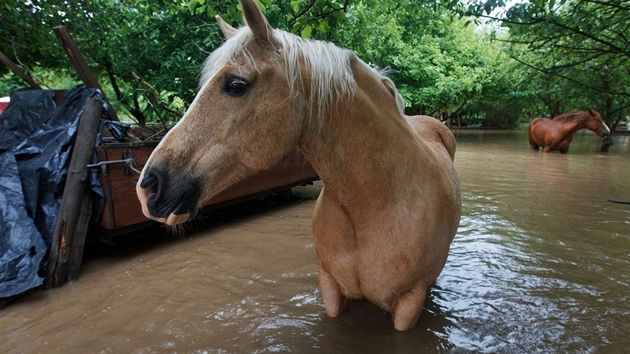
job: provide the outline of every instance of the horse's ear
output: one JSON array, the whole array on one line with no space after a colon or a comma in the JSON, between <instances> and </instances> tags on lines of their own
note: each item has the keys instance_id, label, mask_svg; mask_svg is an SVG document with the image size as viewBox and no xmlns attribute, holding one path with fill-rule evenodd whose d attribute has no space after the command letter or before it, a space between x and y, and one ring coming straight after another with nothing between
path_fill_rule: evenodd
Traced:
<instances>
[{"instance_id":1,"label":"horse's ear","mask_svg":"<svg viewBox=\"0 0 630 354\"><path fill-rule=\"evenodd\" d=\"M215 18L225 38L228 39L233 36L236 31L236 29L223 20L219 15L216 15Z\"/></svg>"},{"instance_id":2,"label":"horse's ear","mask_svg":"<svg viewBox=\"0 0 630 354\"><path fill-rule=\"evenodd\" d=\"M592 108L590 109L589 110L589 114L593 116L597 115L596 114L596 113Z\"/></svg>"},{"instance_id":3,"label":"horse's ear","mask_svg":"<svg viewBox=\"0 0 630 354\"><path fill-rule=\"evenodd\" d=\"M247 26L251 29L254 35L254 38L262 43L273 44L274 40L273 34L273 30L269 24L255 0L239 0Z\"/></svg>"}]
</instances>

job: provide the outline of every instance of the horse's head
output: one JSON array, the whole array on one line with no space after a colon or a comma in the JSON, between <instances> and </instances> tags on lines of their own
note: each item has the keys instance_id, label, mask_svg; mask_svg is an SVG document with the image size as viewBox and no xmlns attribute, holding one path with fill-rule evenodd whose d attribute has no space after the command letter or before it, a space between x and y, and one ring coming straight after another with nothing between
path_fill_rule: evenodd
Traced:
<instances>
[{"instance_id":1,"label":"horse's head","mask_svg":"<svg viewBox=\"0 0 630 354\"><path fill-rule=\"evenodd\" d=\"M140 176L136 189L144 214L149 218L172 225L185 221L194 215L202 203L232 184L253 173L273 167L288 153L295 148L300 137L302 115L296 112L296 102L301 99L294 94L286 61L282 42L276 37L284 34L274 32L254 0L240 0L247 26L237 30L219 20L223 33L228 37L225 43L209 56L203 69L199 92L183 117L165 136L149 158Z\"/></svg>"},{"instance_id":2,"label":"horse's head","mask_svg":"<svg viewBox=\"0 0 630 354\"><path fill-rule=\"evenodd\" d=\"M586 123L588 129L594 132L602 137L606 137L610 136L610 130L603 120L600 114L596 111L592 109L589 109L589 118Z\"/></svg>"}]
</instances>

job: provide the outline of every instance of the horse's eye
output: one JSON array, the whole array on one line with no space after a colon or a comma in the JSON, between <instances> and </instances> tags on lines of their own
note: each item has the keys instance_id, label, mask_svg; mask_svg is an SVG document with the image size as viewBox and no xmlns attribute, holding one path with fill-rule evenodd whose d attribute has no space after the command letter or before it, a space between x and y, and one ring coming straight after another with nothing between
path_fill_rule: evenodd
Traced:
<instances>
[{"instance_id":1,"label":"horse's eye","mask_svg":"<svg viewBox=\"0 0 630 354\"><path fill-rule=\"evenodd\" d=\"M248 84L244 81L240 79L230 79L229 81L228 79L226 90L228 94L234 97L239 97L245 94L247 90L248 86Z\"/></svg>"}]
</instances>

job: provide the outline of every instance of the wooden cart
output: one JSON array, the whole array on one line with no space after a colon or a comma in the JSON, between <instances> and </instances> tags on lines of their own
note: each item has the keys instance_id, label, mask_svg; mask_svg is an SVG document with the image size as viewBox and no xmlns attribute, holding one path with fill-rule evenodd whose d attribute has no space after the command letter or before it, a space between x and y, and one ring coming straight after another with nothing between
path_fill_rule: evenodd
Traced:
<instances>
[{"instance_id":1,"label":"wooden cart","mask_svg":"<svg viewBox=\"0 0 630 354\"><path fill-rule=\"evenodd\" d=\"M101 170L101 178L106 198L104 211L100 219L99 225L111 236L123 234L153 224L142 213L140 204L136 196L135 188L139 175L137 170L142 168L158 142L145 142L143 143L112 143L102 145L96 148ZM289 189L294 186L310 183L317 178L316 172L300 153L296 151L283 159L281 163L271 169L257 173L230 187L204 203L207 209L219 207L263 196L263 195Z\"/></svg>"},{"instance_id":2,"label":"wooden cart","mask_svg":"<svg viewBox=\"0 0 630 354\"><path fill-rule=\"evenodd\" d=\"M103 100L91 98L86 100L85 109L81 115L76 139L53 237L49 250L45 283L46 287L57 287L78 277L88 226L92 211L92 194L90 190L88 174L91 168L100 168L105 197L105 209L100 217L99 226L109 237L127 233L153 224L142 213L139 201L136 196L135 185L139 176L137 170L141 169L158 142L114 143L105 143L95 149L100 162L94 166L88 165L93 153L103 105ZM312 167L298 151L288 156L277 166L254 175L228 188L204 204L209 208L215 208L262 196L271 193L289 189L294 186L309 183L318 178ZM58 26L53 29L72 64L87 87L102 89L79 49L64 26ZM0 62L5 64L34 89L40 89L37 84L5 55L0 52ZM113 107L109 106L108 113L111 120L117 121L118 117ZM60 102L64 91L59 91L54 93L56 102ZM108 100L103 93L103 99Z\"/></svg>"}]
</instances>

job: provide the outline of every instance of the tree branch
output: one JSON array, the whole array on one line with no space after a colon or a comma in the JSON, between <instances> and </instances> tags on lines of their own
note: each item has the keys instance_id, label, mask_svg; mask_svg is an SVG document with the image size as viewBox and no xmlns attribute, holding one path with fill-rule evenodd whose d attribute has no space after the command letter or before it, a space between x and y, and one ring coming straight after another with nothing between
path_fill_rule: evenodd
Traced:
<instances>
[{"instance_id":1,"label":"tree branch","mask_svg":"<svg viewBox=\"0 0 630 354\"><path fill-rule=\"evenodd\" d=\"M291 19L287 21L287 25L289 25L296 21L297 19L298 18L302 16L310 10L314 5L316 1L317 0L311 0L311 1L305 8L300 11Z\"/></svg>"},{"instance_id":2,"label":"tree branch","mask_svg":"<svg viewBox=\"0 0 630 354\"><path fill-rule=\"evenodd\" d=\"M547 75L551 75L559 77L574 83L579 86L584 88L602 93L621 96L630 97L630 92L618 92L600 89L591 85L587 85L580 82L576 80L571 77L554 72L548 69L541 68L525 62L512 55L510 55L511 58L519 63L528 67L534 70L538 71Z\"/></svg>"}]
</instances>

